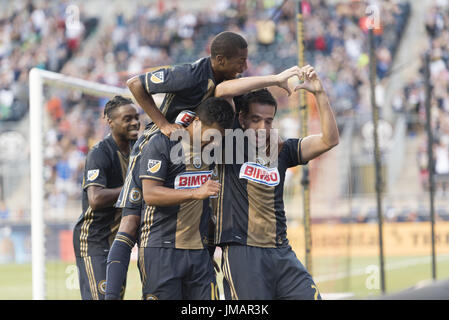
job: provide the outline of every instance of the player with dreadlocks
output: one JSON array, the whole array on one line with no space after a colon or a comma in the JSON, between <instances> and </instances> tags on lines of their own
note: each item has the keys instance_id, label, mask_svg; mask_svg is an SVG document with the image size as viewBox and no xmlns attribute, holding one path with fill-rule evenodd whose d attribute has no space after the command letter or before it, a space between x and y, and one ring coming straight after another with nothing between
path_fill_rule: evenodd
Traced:
<instances>
[{"instance_id":1,"label":"player with dreadlocks","mask_svg":"<svg viewBox=\"0 0 449 320\"><path fill-rule=\"evenodd\" d=\"M116 96L105 104L104 115L110 128L110 133L90 150L87 156L83 179L83 195L82 200L83 212L80 216L74 228L73 242L75 251L77 266L79 270L80 291L83 300L92 300L104 299L106 283L106 263L109 250L117 232L121 217L121 210L114 207L124 182L131 148L138 137L138 133L140 126L138 110L131 100L120 96Z\"/></svg>"}]
</instances>

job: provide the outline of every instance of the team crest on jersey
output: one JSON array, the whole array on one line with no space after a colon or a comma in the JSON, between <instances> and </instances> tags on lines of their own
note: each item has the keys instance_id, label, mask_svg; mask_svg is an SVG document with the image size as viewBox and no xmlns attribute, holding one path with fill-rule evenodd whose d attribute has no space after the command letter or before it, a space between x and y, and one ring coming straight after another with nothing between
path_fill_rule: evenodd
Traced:
<instances>
[{"instance_id":1,"label":"team crest on jersey","mask_svg":"<svg viewBox=\"0 0 449 320\"><path fill-rule=\"evenodd\" d=\"M149 159L148 162L148 167L147 171L149 171L151 173L155 173L159 171L161 167L161 162L162 161L158 160Z\"/></svg>"},{"instance_id":2,"label":"team crest on jersey","mask_svg":"<svg viewBox=\"0 0 449 320\"><path fill-rule=\"evenodd\" d=\"M161 71L159 71L152 73L150 80L152 82L156 84L163 83L164 81L164 73L161 69Z\"/></svg>"},{"instance_id":3,"label":"team crest on jersey","mask_svg":"<svg viewBox=\"0 0 449 320\"><path fill-rule=\"evenodd\" d=\"M202 185L208 180L212 177L212 171L195 171L191 172L185 172L180 174L176 176L174 184L174 189L193 189L198 188Z\"/></svg>"},{"instance_id":4,"label":"team crest on jersey","mask_svg":"<svg viewBox=\"0 0 449 320\"><path fill-rule=\"evenodd\" d=\"M99 169L94 169L92 170L88 170L87 175L87 179L88 181L92 181L96 180L99 175Z\"/></svg>"},{"instance_id":5,"label":"team crest on jersey","mask_svg":"<svg viewBox=\"0 0 449 320\"><path fill-rule=\"evenodd\" d=\"M130 194L129 199L131 203L139 203L141 200L142 199L140 190L137 188L133 188L130 192Z\"/></svg>"},{"instance_id":6,"label":"team crest on jersey","mask_svg":"<svg viewBox=\"0 0 449 320\"><path fill-rule=\"evenodd\" d=\"M101 294L105 295L106 293L106 280L101 280L98 284L98 289Z\"/></svg>"},{"instance_id":7,"label":"team crest on jersey","mask_svg":"<svg viewBox=\"0 0 449 320\"><path fill-rule=\"evenodd\" d=\"M269 186L277 186L280 181L280 177L279 172L277 168L269 168L259 164L251 162L247 162L242 165L240 171L239 178L245 179Z\"/></svg>"},{"instance_id":8,"label":"team crest on jersey","mask_svg":"<svg viewBox=\"0 0 449 320\"><path fill-rule=\"evenodd\" d=\"M201 168L202 162L201 163L201 158L197 157L196 156L193 160L193 166L197 169Z\"/></svg>"}]
</instances>

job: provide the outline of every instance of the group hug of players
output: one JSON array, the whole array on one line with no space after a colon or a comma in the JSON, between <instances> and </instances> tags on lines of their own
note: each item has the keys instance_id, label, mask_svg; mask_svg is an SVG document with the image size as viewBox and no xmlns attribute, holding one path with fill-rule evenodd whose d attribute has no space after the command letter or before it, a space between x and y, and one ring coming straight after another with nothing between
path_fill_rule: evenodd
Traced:
<instances>
[{"instance_id":1,"label":"group hug of players","mask_svg":"<svg viewBox=\"0 0 449 320\"><path fill-rule=\"evenodd\" d=\"M73 239L82 299L124 299L126 277L132 248L138 243L138 266L142 283L142 299L201 300L219 299L215 270L221 270L214 260L215 247L220 246L222 253L221 266L225 299L322 299L311 276L298 259L288 243L283 198L285 174L288 168L305 164L338 144L339 135L335 119L323 86L313 67L293 67L275 75L235 78L247 69L247 41L238 34L228 31L215 35L210 48L211 55L190 64L159 68L128 80L127 84L136 101L152 120L139 138L139 114L132 100L117 95L106 104L104 111L111 133L88 152L83 180L83 212L76 223ZM279 86L291 94L288 81L293 76L303 81L293 90L303 89L314 94L320 118L321 133L297 139L278 140L275 159L259 157L254 161L249 158L247 145L243 146L243 161L230 161L214 164L202 160L200 152L192 152L193 138L200 139L201 150L215 140L202 138L208 129L215 129L224 136L226 129L265 131L268 146L270 150L269 134L278 104L266 87ZM234 158L241 155L235 139L222 150L234 150ZM174 121L185 110L192 119L184 125ZM162 105L158 108L151 96L157 93L166 93ZM170 135L181 130L192 139L171 140ZM177 150L183 161L172 160Z\"/></svg>"}]
</instances>

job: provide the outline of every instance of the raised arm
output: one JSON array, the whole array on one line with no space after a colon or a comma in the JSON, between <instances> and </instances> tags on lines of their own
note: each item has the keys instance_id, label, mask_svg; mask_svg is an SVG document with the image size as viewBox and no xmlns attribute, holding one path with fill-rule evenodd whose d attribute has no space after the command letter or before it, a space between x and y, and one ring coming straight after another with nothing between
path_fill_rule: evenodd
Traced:
<instances>
[{"instance_id":1,"label":"raised arm","mask_svg":"<svg viewBox=\"0 0 449 320\"><path fill-rule=\"evenodd\" d=\"M226 81L221 83L216 87L215 92L215 96L227 99L247 93L253 90L261 89L267 87L274 86L278 86L286 90L289 96L291 95L291 89L289 88L288 81L290 78L296 76L300 78L301 74L301 70L298 66L294 66L276 75L261 76L245 77Z\"/></svg>"},{"instance_id":2,"label":"raised arm","mask_svg":"<svg viewBox=\"0 0 449 320\"><path fill-rule=\"evenodd\" d=\"M303 78L304 82L296 87L295 90L304 89L314 94L316 101L320 119L321 133L316 135L310 135L304 138L301 144L301 150L303 161L306 162L315 158L339 144L339 134L337 124L331 107L329 102L328 97L316 72L312 66L308 65L301 69L301 78Z\"/></svg>"}]
</instances>

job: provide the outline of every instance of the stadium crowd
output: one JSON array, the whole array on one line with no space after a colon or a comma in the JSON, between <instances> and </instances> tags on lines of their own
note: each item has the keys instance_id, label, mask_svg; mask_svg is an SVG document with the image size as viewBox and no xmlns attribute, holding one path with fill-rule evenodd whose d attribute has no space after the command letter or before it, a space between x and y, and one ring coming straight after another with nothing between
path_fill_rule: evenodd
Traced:
<instances>
[{"instance_id":1,"label":"stadium crowd","mask_svg":"<svg viewBox=\"0 0 449 320\"><path fill-rule=\"evenodd\" d=\"M425 27L429 41L428 51L430 58L430 78L432 89L431 112L432 116L431 123L433 130L433 148L435 177L438 197L447 195L449 180L449 88L448 84L449 76L449 47L448 43L449 35L449 1L444 0L433 3L426 15ZM417 156L417 162L420 172L421 185L425 191L429 188L428 182L427 137L424 133L426 120L425 102L424 61L424 54L423 61L419 74L407 83L396 101L395 108L396 112L403 112L407 115L409 126L409 133L413 135L419 134L420 144Z\"/></svg>"},{"instance_id":2,"label":"stadium crowd","mask_svg":"<svg viewBox=\"0 0 449 320\"><path fill-rule=\"evenodd\" d=\"M0 33L1 37L0 54L1 67L0 74L0 121L8 121L20 120L28 111L28 72L33 67L59 72L64 64L69 61L73 54L80 46L83 39L89 35L97 23L97 18L86 18L75 25L66 22L66 11L68 2L50 1L37 3L30 1L14 1L6 15L0 21ZM80 14L84 15L82 9Z\"/></svg>"},{"instance_id":3,"label":"stadium crowd","mask_svg":"<svg viewBox=\"0 0 449 320\"><path fill-rule=\"evenodd\" d=\"M30 68L35 66L85 79L122 87L128 78L150 67L188 62L209 54L208 46L212 36L224 30L235 31L245 36L249 44L249 56L247 76L276 73L297 63L296 24L295 1L286 1L279 10L282 0L263 1L221 0L212 6L204 7L200 10L177 7L176 2L158 1L151 5L138 5L131 16L118 12L112 24L100 33L92 33L99 19L86 17L81 7L80 16L84 31L78 33L75 39L70 36L65 21L68 2L48 1L37 6L30 2L25 3L6 18L0 23L4 41L1 49L2 73L1 110L12 110L5 101L21 101L21 117L26 109L28 96L27 77ZM307 62L314 65L324 82L338 119L367 111L366 94L361 94L368 88L368 68L366 16L366 4L362 2L337 3L321 0L303 1L304 30ZM53 95L49 91L47 105L50 123L46 131L45 171L49 204L56 210L63 209L68 200L80 201L80 186L85 157L89 148L106 134L102 111L106 100L90 98L75 92ZM379 2L382 18L380 28L375 30L376 38L379 79L386 77L410 11L410 4L392 0ZM87 33L95 37L96 45L89 56L83 57L84 65L71 58L74 51L81 47ZM280 114L289 110L286 96L279 97ZM293 121L289 126L297 131L299 123Z\"/></svg>"}]
</instances>

